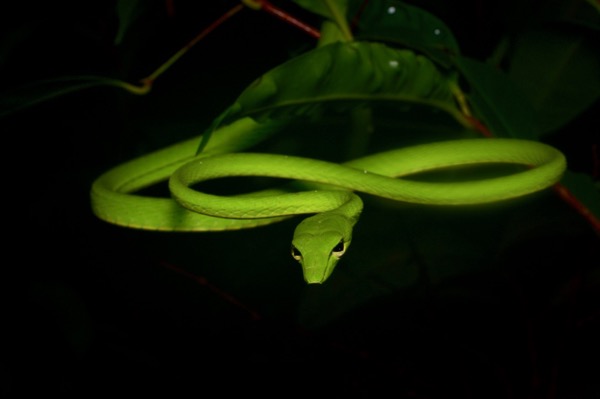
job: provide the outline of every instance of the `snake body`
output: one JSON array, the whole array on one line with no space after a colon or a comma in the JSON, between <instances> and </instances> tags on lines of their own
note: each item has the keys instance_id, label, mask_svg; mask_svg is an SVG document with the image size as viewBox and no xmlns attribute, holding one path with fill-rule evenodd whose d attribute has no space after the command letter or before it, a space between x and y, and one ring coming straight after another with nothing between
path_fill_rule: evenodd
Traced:
<instances>
[{"instance_id":1,"label":"snake body","mask_svg":"<svg viewBox=\"0 0 600 399\"><path fill-rule=\"evenodd\" d=\"M249 228L270 224L298 214L312 214L296 227L292 242L292 256L301 263L307 283L323 283L330 276L339 260L351 244L353 227L358 220L363 207L358 192L403 202L437 205L461 205L487 203L523 196L547 188L559 181L566 167L565 156L553 147L537 142L513 139L473 139L438 142L382 152L341 164L294 156L240 152L255 143L242 139L259 126L250 119L242 119L213 135L201 155L195 154L200 138L194 138L121 165L105 173L93 183L91 193L92 209L99 218L112 223L132 228L171 231L211 231ZM285 178L303 182L311 189L297 192L275 189L235 196L222 196L200 192L191 187L201 182L230 176L259 176ZM518 173L484 180L453 182L425 182L398 178L448 167L483 163L508 163L528 166ZM142 188L168 179L172 198L146 197L132 194Z\"/></svg>"}]
</instances>

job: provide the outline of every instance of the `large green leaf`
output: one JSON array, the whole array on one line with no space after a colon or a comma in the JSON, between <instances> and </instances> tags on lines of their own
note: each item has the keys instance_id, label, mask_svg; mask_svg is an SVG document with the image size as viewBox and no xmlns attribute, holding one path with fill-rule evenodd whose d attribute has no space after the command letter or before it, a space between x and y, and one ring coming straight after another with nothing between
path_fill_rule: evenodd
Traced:
<instances>
[{"instance_id":1,"label":"large green leaf","mask_svg":"<svg viewBox=\"0 0 600 399\"><path fill-rule=\"evenodd\" d=\"M448 26L437 17L424 10L396 0L383 0L381 1L369 1L365 7L355 11L358 23L355 37L360 40L370 40L396 44L414 49L426 54L435 61L445 66L450 66L449 56L459 54L460 50L457 42ZM362 6L363 1L355 2ZM358 4L353 4L356 10Z\"/></svg>"},{"instance_id":2,"label":"large green leaf","mask_svg":"<svg viewBox=\"0 0 600 399\"><path fill-rule=\"evenodd\" d=\"M537 122L534 116L535 111L519 89L506 75L492 66L468 57L457 56L454 63L468 83L468 97L478 119L482 120L495 136L508 137L531 139L537 136Z\"/></svg>"},{"instance_id":3,"label":"large green leaf","mask_svg":"<svg viewBox=\"0 0 600 399\"><path fill-rule=\"evenodd\" d=\"M539 114L541 134L557 130L587 109L600 98L600 46L589 36L578 30L573 31L544 29L533 29L520 35L515 46L514 54L511 60L509 73L511 77L522 89L525 95L531 102L535 110Z\"/></svg>"},{"instance_id":4,"label":"large green leaf","mask_svg":"<svg viewBox=\"0 0 600 399\"><path fill-rule=\"evenodd\" d=\"M344 113L358 106L377 101L401 104L423 104L441 109L461 121L462 116L456 107L450 87L450 78L443 75L429 59L411 51L394 49L380 43L358 42L345 43L337 42L308 52L277 67L263 75L242 92L233 105L215 121L210 130L240 118L249 116L260 122L271 119L281 119L297 117L319 118L326 109Z\"/></svg>"}]
</instances>

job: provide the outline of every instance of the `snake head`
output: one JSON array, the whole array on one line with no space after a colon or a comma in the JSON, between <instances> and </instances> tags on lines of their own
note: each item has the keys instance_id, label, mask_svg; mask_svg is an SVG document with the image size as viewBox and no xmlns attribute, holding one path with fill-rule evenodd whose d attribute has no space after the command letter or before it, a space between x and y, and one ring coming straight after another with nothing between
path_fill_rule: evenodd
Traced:
<instances>
[{"instance_id":1,"label":"snake head","mask_svg":"<svg viewBox=\"0 0 600 399\"><path fill-rule=\"evenodd\" d=\"M297 227L294 233L291 250L292 255L302 266L305 281L310 284L321 284L330 276L338 262L348 248L351 242L352 226L344 216L334 214L322 213L303 220Z\"/></svg>"}]
</instances>

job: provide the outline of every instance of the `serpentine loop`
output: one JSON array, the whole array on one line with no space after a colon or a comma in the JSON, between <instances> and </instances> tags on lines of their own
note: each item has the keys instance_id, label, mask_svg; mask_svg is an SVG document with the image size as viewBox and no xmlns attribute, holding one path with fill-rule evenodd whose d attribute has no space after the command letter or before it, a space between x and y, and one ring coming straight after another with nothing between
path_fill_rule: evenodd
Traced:
<instances>
[{"instance_id":1,"label":"serpentine loop","mask_svg":"<svg viewBox=\"0 0 600 399\"><path fill-rule=\"evenodd\" d=\"M213 136L203 154L193 155L200 139L196 138L134 160L105 173L94 182L91 193L92 209L99 218L115 224L133 228L172 231L211 231L250 228L276 222L295 215L312 214L297 226L292 242L292 256L301 263L307 283L322 283L330 276L339 260L351 243L353 226L357 222L363 206L358 192L399 201L435 205L464 205L494 202L522 196L545 189L559 181L566 167L565 157L555 148L536 142L512 139L477 139L440 142L387 151L351 161L341 165L314 159L281 155L233 152L246 148L249 144L234 140L248 130L258 128L251 120L240 120L227 134ZM191 186L204 181L231 176L255 176L276 177L301 181L309 190L297 192L281 189L276 189L235 196L219 196L194 190ZM515 174L476 181L444 182L433 183L398 178L418 173L454 166L485 163L503 163L525 165L522 171ZM154 198L138 196L131 193L167 178L173 198Z\"/></svg>"}]
</instances>

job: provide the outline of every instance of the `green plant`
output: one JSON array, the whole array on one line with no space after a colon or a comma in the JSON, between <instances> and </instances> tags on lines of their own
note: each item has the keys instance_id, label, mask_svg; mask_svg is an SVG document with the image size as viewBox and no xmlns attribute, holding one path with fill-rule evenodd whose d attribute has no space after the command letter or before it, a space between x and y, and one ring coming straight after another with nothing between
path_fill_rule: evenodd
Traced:
<instances>
[{"instance_id":1,"label":"green plant","mask_svg":"<svg viewBox=\"0 0 600 399\"><path fill-rule=\"evenodd\" d=\"M321 158L332 154L322 148L334 144L344 149L334 155L337 161L363 152L434 139L480 134L533 139L560 145L575 138L588 160L579 163L577 154L568 156L571 167L557 196L543 196L511 205L458 211L454 214L402 205L391 212L387 203L372 211L363 227L361 247L355 247L354 258L327 289L306 291L295 282L300 275L281 265L289 255L262 243L288 234L289 225L269 229L267 240L254 233L195 237L147 236L137 232L120 233L149 259L185 274L253 318L293 317L280 308L297 307L299 323L330 343L337 334L356 360L357 346L366 345L373 358L399 358L406 345L394 344L399 337L414 338L419 330L428 332L424 336L435 337L434 330L443 329L447 334L435 343L452 357L451 341L464 334L479 343L498 324L507 332L514 332L508 325L513 317L492 318L492 312L504 310L511 316L518 312L519 304L513 283L532 289L525 299L541 301L525 318L540 330L553 319L543 317L566 307L582 295L594 299L593 290L599 285L595 251L570 274L558 266L571 265L574 255L556 256L560 244L598 229L597 170L591 166L598 150L590 136L579 133L573 124L591 119L593 124L580 130L594 132L593 105L598 96L597 4L593 2L551 2L544 7L531 3L495 6L499 9L515 11L507 31L496 31L494 47L477 48L479 54L464 56L457 46L464 42L430 12L398 2L349 2L347 15L354 16L367 4L351 35L357 40L368 39L421 56L425 63L436 68L424 76L452 82L452 92L442 94L442 104L416 96L388 99L362 98L376 113L360 110L351 116L354 124L347 123L347 102L341 101L338 110L329 108L308 90L308 107L279 109L266 99L268 113L251 102L233 108L233 112L246 112L267 122L269 118L290 117L296 113L314 120L298 120L295 127L262 148L275 151L310 152ZM64 101L63 93L80 94L83 88L107 86L126 90L115 96L128 124L134 124L132 141L141 130L148 131L147 144L123 144L123 138L107 136L106 140L135 148L132 153L146 152L204 130L213 122L219 124L236 113L220 114L254 78L315 46L315 38L298 32L282 50L261 39L240 43L240 48L226 47L229 54L215 53L201 66L230 62L237 58L240 67L228 69L220 77L193 82L203 72L182 62L146 75L147 61L130 64L138 66L109 78L74 76L11 87L2 98L3 116L18 119L18 112L35 112L27 108L47 100ZM140 47L144 40L131 44L141 21L148 17L144 3L118 2L120 19L116 40L122 46ZM319 1L281 2L281 7L319 27L322 21L328 27L339 18ZM510 372L509 361L497 360L498 353L486 346L488 371L506 372L513 386L526 385ZM570 342L597 319L594 306L573 325L566 323ZM406 8L405 19L379 20L388 4ZM181 298L205 310L196 286L188 292L184 286ZM130 154L112 156L107 143L105 168L134 156ZM446 303L453 304L451 314L466 317L459 329L444 311ZM402 311L415 330L385 322L391 317L397 322ZM150 111L159 109L170 117L159 127ZM430 3L446 21L449 5ZM234 27L222 25L199 43L209 43L217 33ZM349 327L369 338L362 340L340 332ZM468 356L473 367L477 344L457 340L472 349ZM335 130L336 134L320 148L313 148L316 142ZM324 345L315 350L341 355L334 345ZM543 373L544 388L550 389L557 381ZM469 366L468 384L476 387L476 373ZM261 251L261 260L248 263L248 255ZM374 120L376 134L371 136L365 120ZM203 56L206 52L196 47L186 57ZM129 83L133 76L147 76L140 85ZM473 314L481 314L489 329L476 322ZM425 351L432 363L444 357ZM442 26L443 37L426 35ZM545 281L548 293L530 281ZM384 340L375 331L391 331ZM348 39L348 32L340 27L340 37ZM245 54L241 48L251 45L257 46ZM574 217L565 203L582 216ZM154 84L157 77L165 80L162 85ZM469 336L469 327L480 332ZM268 17L257 12L253 18ZM282 23L280 29L294 30ZM254 305L260 312L246 310ZM285 84L285 68L280 83ZM544 350L531 346L531 352ZM288 331L286 337L298 337Z\"/></svg>"}]
</instances>

